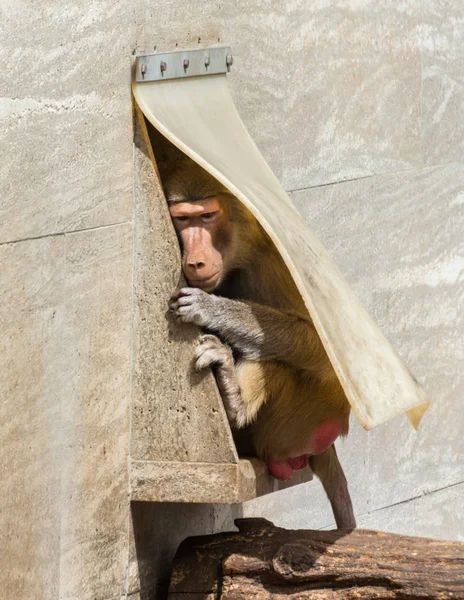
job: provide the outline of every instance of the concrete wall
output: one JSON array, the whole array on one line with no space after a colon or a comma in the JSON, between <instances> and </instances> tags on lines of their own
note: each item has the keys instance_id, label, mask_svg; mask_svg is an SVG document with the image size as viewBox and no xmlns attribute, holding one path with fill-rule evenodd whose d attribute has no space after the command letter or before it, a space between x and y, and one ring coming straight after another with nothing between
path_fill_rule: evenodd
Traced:
<instances>
[{"instance_id":1,"label":"concrete wall","mask_svg":"<svg viewBox=\"0 0 464 600\"><path fill-rule=\"evenodd\" d=\"M351 486L360 525L413 534L464 539L463 367L464 89L464 8L460 0L405 0L400 3L373 0L224 2L207 1L93 0L30 3L2 1L0 50L5 62L0 75L0 118L3 131L0 166L0 393L1 535L0 584L3 596L32 600L45 598L75 599L152 598L165 577L175 544L186 535L230 528L234 514L259 515L290 527L331 527L332 517L317 481L239 507L134 505L131 512L128 500L127 464L131 386L132 242L132 134L129 69L131 53L228 42L236 57L229 84L245 124L303 215L333 254L347 278L435 401L418 434L401 418L367 434L353 421L349 439L338 446Z\"/></svg>"}]
</instances>

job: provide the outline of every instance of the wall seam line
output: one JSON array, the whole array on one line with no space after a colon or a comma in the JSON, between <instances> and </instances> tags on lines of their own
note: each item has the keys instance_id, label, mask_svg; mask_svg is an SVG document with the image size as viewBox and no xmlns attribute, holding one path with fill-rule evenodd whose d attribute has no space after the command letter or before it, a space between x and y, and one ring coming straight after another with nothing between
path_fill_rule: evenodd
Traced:
<instances>
[{"instance_id":1,"label":"wall seam line","mask_svg":"<svg viewBox=\"0 0 464 600\"><path fill-rule=\"evenodd\" d=\"M387 171L359 177L337 180L330 182L313 185L310 185L293 189L286 189L286 194L291 194L301 192L308 190L320 188L352 182L375 178L378 177L386 177L394 175L400 175L415 172L419 173L421 172L451 165L459 165L463 164L462 161L452 160L450 161L446 161L442 163L422 164L409 168L392 171Z\"/></svg>"},{"instance_id":2,"label":"wall seam line","mask_svg":"<svg viewBox=\"0 0 464 600\"><path fill-rule=\"evenodd\" d=\"M0 247L8 245L17 244L24 242L44 239L62 236L66 236L76 234L93 231L111 228L120 226L124 225L128 225L132 224L133 220L128 220L130 221L125 221L92 227L66 231L59 232L55 232L42 235L10 240L8 241L0 242Z\"/></svg>"}]
</instances>

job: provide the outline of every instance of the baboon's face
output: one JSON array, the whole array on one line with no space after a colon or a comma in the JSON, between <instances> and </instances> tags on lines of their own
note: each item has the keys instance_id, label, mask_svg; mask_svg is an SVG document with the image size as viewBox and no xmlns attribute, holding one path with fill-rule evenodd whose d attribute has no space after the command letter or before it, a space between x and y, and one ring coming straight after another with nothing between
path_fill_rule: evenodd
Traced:
<instances>
[{"instance_id":1,"label":"baboon's face","mask_svg":"<svg viewBox=\"0 0 464 600\"><path fill-rule=\"evenodd\" d=\"M225 274L226 255L231 243L231 224L226 202L221 198L216 196L193 202L177 202L170 204L170 213L181 244L182 252L182 268L189 285L210 292L214 290L224 278Z\"/></svg>"}]
</instances>

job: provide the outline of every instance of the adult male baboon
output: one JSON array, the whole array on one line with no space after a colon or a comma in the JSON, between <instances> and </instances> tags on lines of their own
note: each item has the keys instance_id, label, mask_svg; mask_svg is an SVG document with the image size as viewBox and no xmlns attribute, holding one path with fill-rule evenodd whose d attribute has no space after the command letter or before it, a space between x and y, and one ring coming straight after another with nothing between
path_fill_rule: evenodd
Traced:
<instances>
[{"instance_id":1,"label":"adult male baboon","mask_svg":"<svg viewBox=\"0 0 464 600\"><path fill-rule=\"evenodd\" d=\"M236 428L250 426L257 454L267 462L270 473L281 479L289 479L293 470L309 465L321 480L332 505L338 527L354 528L355 522L346 480L333 445L336 438L347 433L350 407L296 286L274 244L250 212L214 178L191 161L184 161L165 179L165 189L171 215L182 249L182 265L189 287L178 290L171 299L170 308L181 321L194 323L209 332L201 338L196 354L196 368L213 367L230 422Z\"/></svg>"}]
</instances>

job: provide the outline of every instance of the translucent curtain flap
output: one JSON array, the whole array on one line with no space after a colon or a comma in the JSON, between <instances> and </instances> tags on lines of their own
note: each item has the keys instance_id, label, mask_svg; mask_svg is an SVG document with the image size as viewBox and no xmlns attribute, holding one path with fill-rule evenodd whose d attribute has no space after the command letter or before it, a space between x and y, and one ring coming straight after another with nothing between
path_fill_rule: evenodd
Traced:
<instances>
[{"instance_id":1,"label":"translucent curtain flap","mask_svg":"<svg viewBox=\"0 0 464 600\"><path fill-rule=\"evenodd\" d=\"M302 219L251 138L241 120L230 95L225 74L162 81L134 82L133 91L137 103L144 115L166 138L223 184L252 212L275 243L294 279L355 414L364 428L371 429L405 411L416 429L430 402L424 392L353 292L323 246Z\"/></svg>"}]
</instances>

